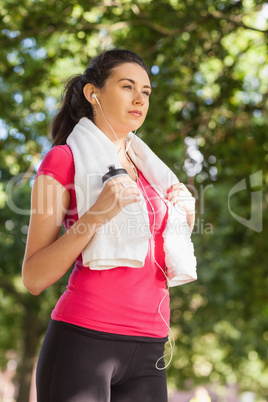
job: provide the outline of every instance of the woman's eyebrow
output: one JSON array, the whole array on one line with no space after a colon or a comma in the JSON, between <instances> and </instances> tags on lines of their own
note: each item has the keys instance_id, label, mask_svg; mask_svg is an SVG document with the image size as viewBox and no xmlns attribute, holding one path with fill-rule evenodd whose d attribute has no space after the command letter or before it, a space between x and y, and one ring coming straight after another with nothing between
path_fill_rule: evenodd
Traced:
<instances>
[{"instance_id":1,"label":"woman's eyebrow","mask_svg":"<svg viewBox=\"0 0 268 402\"><path fill-rule=\"evenodd\" d=\"M137 83L132 79L128 78L120 78L122 79L118 80L118 82L125 80L126 80L132 83L133 84ZM149 85L145 85L142 87L151 89L151 86Z\"/></svg>"}]
</instances>

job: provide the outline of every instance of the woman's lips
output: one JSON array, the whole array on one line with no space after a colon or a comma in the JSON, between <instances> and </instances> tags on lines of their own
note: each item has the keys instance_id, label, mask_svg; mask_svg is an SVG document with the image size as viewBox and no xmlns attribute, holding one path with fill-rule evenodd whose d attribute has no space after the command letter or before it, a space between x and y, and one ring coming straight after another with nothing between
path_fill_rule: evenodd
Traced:
<instances>
[{"instance_id":1,"label":"woman's lips","mask_svg":"<svg viewBox=\"0 0 268 402\"><path fill-rule=\"evenodd\" d=\"M141 117L142 116L142 112L138 110L132 110L134 111L130 111L127 113L134 115L132 116Z\"/></svg>"}]
</instances>

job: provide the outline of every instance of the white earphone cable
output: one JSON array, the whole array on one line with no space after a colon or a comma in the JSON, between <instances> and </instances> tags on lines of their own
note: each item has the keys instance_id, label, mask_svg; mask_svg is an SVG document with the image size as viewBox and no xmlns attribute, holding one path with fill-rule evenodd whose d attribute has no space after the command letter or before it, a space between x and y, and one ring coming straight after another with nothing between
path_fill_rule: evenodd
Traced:
<instances>
[{"instance_id":1,"label":"white earphone cable","mask_svg":"<svg viewBox=\"0 0 268 402\"><path fill-rule=\"evenodd\" d=\"M174 335L169 325L166 321L162 314L161 309L162 304L166 297L169 293L169 289L168 282L167 280L167 290L164 296L160 302L158 308L158 312L161 318L167 327L170 333L171 336L171 340L169 336L168 338L170 346L170 352L167 353L162 356L156 361L155 366L158 370L163 370L167 368L170 364L172 360L173 356L173 352L175 347L175 340ZM125 152L127 158L131 164L133 170L136 176L137 180L141 186L143 190L143 194L144 196L148 202L152 210L153 214L153 227L152 231L154 234L155 222L155 212L150 200L141 181L138 176L136 168L129 157L127 153ZM159 361L170 355L170 358L167 364L163 367L159 367L158 365ZM155 256L153 256L155 262L165 276L166 280L168 279L166 273L163 268L159 265L155 258Z\"/></svg>"},{"instance_id":2,"label":"white earphone cable","mask_svg":"<svg viewBox=\"0 0 268 402\"><path fill-rule=\"evenodd\" d=\"M123 144L121 145L118 137L112 127L105 115L101 105L96 95L97 94L93 94L93 96L96 100L99 106L103 116L108 125L116 138L119 145L119 150L118 148L117 152L118 154L123 146Z\"/></svg>"}]
</instances>

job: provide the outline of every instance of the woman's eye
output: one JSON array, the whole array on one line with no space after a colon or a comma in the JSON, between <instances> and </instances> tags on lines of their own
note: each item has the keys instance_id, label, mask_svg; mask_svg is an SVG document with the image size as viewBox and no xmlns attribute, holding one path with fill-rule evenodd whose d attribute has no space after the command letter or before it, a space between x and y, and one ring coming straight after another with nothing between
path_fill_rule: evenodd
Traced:
<instances>
[{"instance_id":1,"label":"woman's eye","mask_svg":"<svg viewBox=\"0 0 268 402\"><path fill-rule=\"evenodd\" d=\"M147 96L149 97L150 96L150 92L146 91L142 92Z\"/></svg>"},{"instance_id":2,"label":"woman's eye","mask_svg":"<svg viewBox=\"0 0 268 402\"><path fill-rule=\"evenodd\" d=\"M132 86L130 85L125 85L124 88L131 89L132 89Z\"/></svg>"}]
</instances>

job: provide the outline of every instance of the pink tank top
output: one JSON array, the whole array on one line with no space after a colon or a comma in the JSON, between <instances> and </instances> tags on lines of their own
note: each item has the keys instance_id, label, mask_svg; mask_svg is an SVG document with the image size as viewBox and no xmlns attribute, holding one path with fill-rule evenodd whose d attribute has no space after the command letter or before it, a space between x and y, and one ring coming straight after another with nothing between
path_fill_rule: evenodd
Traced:
<instances>
[{"instance_id":1,"label":"pink tank top","mask_svg":"<svg viewBox=\"0 0 268 402\"><path fill-rule=\"evenodd\" d=\"M138 186L140 190L151 203L147 201L147 205L152 235L149 241L148 251L143 268L118 267L113 269L100 271L91 270L83 265L81 254L77 259L73 270L70 276L67 288L56 304L51 317L55 320L63 321L90 329L115 334L159 338L168 336L169 312L169 298L164 274L154 260L158 263L163 270L165 269L162 233L165 227L167 218L167 208L164 201L159 196L139 171ZM74 180L75 167L72 153L68 145L60 145L52 148L45 157L36 175L48 175L54 178L70 192L70 205L64 220L66 230L78 220ZM150 203L155 211L155 218L151 208Z\"/></svg>"}]
</instances>

